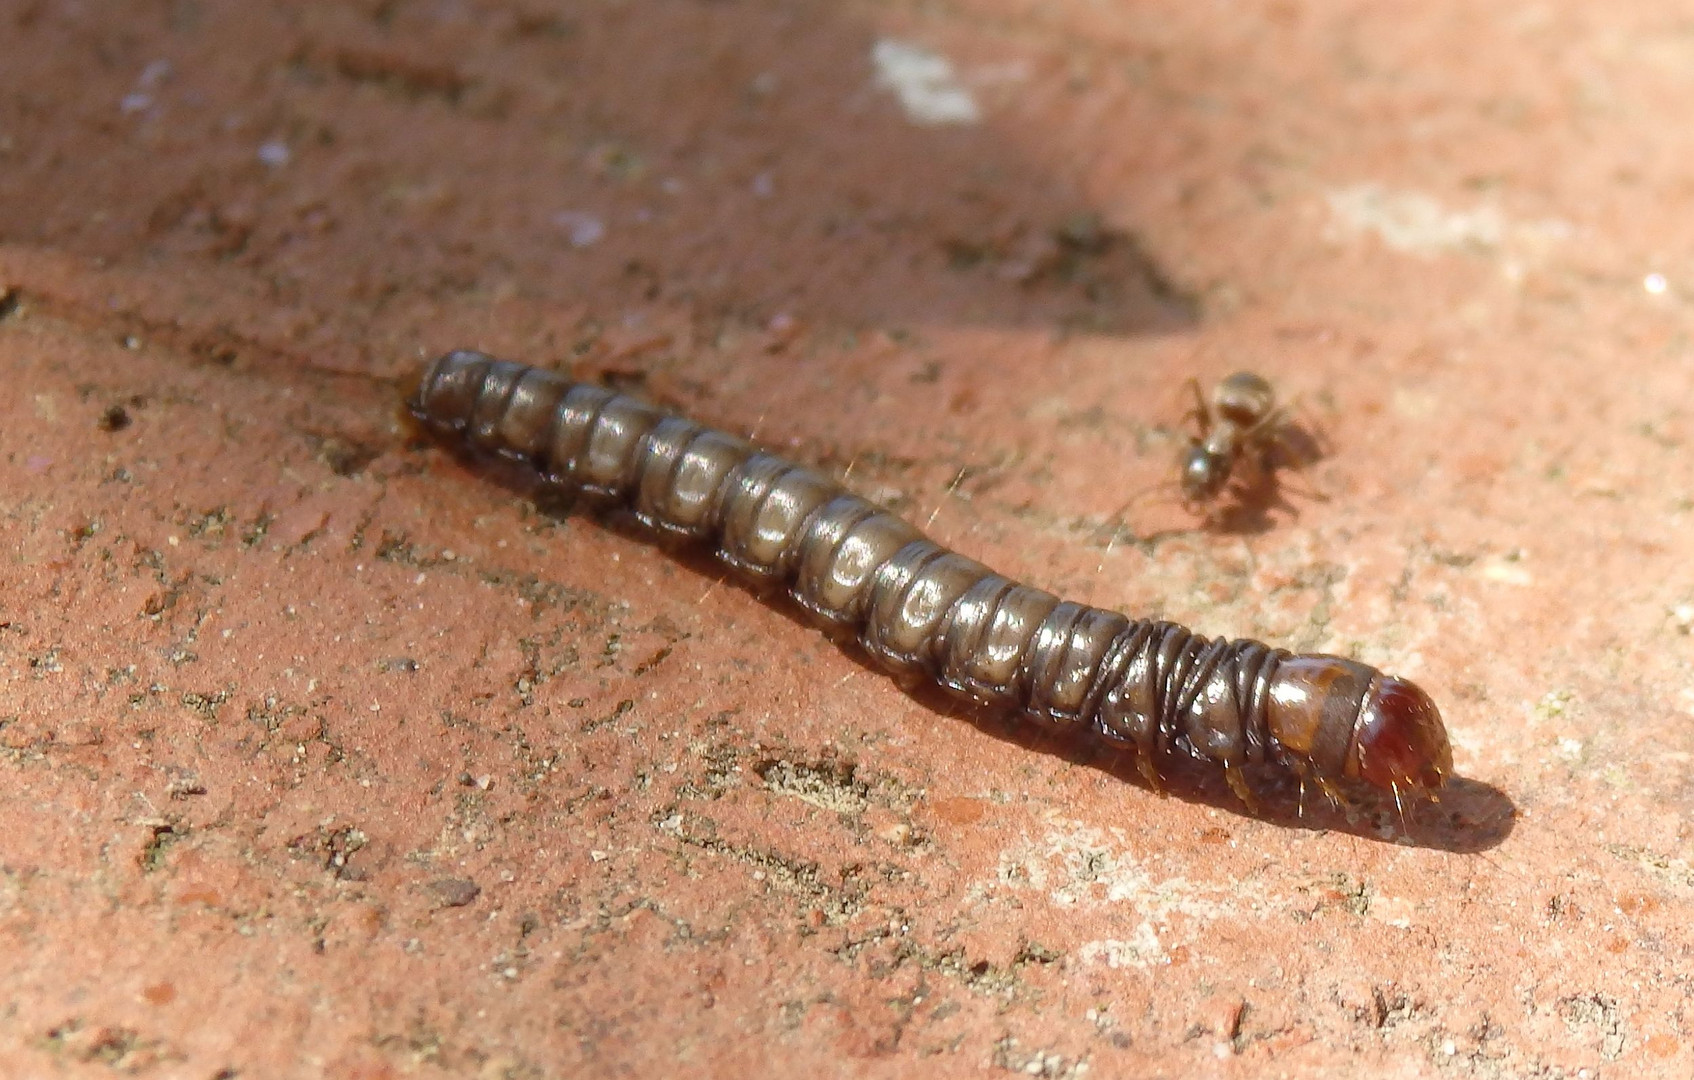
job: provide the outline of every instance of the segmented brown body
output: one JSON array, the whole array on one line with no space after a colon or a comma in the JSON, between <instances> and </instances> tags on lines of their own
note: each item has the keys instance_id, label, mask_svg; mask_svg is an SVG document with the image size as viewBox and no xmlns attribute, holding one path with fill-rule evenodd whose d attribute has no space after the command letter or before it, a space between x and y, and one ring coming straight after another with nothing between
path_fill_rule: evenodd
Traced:
<instances>
[{"instance_id":1,"label":"segmented brown body","mask_svg":"<svg viewBox=\"0 0 1694 1080\"><path fill-rule=\"evenodd\" d=\"M425 430L468 454L516 461L554 488L626 508L651 531L693 540L746 579L780 589L817 619L856 640L876 663L897 676L929 678L957 695L1133 749L1150 781L1158 755L1177 751L1224 767L1235 790L1248 799L1242 767L1276 761L1320 782L1354 778L1395 790L1439 787L1452 767L1447 738L1435 705L1417 686L1351 660L1316 654L1296 655L1250 640L1207 639L1172 623L1141 620L1069 601L1009 579L926 538L915 526L819 473L629 396L474 352L456 350L431 364L407 404Z\"/></svg>"}]
</instances>

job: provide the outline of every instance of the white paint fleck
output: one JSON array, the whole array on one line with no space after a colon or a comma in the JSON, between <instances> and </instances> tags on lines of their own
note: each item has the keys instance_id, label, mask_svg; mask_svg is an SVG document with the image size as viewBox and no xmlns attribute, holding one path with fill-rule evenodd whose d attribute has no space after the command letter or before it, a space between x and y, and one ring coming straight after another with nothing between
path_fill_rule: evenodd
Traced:
<instances>
[{"instance_id":1,"label":"white paint fleck","mask_svg":"<svg viewBox=\"0 0 1694 1080\"><path fill-rule=\"evenodd\" d=\"M1383 895L1372 898L1367 915L1372 919L1398 929L1410 929L1415 911L1415 903L1405 898Z\"/></svg>"},{"instance_id":2,"label":"white paint fleck","mask_svg":"<svg viewBox=\"0 0 1694 1080\"><path fill-rule=\"evenodd\" d=\"M884 38L873 44L872 55L878 85L895 92L911 122L926 125L969 125L981 122L981 112L972 94L959 80L950 61L938 54L913 43Z\"/></svg>"},{"instance_id":3,"label":"white paint fleck","mask_svg":"<svg viewBox=\"0 0 1694 1080\"><path fill-rule=\"evenodd\" d=\"M1434 416L1441 410L1443 402L1440 396L1427 390L1410 387L1397 387L1392 390L1390 402L1395 413L1408 419L1419 420Z\"/></svg>"},{"instance_id":4,"label":"white paint fleck","mask_svg":"<svg viewBox=\"0 0 1694 1080\"><path fill-rule=\"evenodd\" d=\"M279 168L288 164L291 160L291 151L287 144L281 140L273 139L261 144L257 150L257 157L260 162L272 168Z\"/></svg>"},{"instance_id":5,"label":"white paint fleck","mask_svg":"<svg viewBox=\"0 0 1694 1080\"><path fill-rule=\"evenodd\" d=\"M562 211L553 216L554 223L564 229L572 247L583 248L591 246L603 239L606 234L606 227L602 219L591 213L579 211Z\"/></svg>"},{"instance_id":6,"label":"white paint fleck","mask_svg":"<svg viewBox=\"0 0 1694 1080\"><path fill-rule=\"evenodd\" d=\"M1372 182L1328 191L1326 197L1334 226L1344 233L1373 233L1392 249L1412 254L1431 255L1453 250L1476 249L1495 251L1508 248L1539 255L1555 242L1569 238L1574 233L1569 223L1555 219L1524 222L1509 219L1495 206L1483 205L1464 210L1449 207L1421 192L1392 190ZM1510 266L1521 272L1521 261L1512 260Z\"/></svg>"},{"instance_id":7,"label":"white paint fleck","mask_svg":"<svg viewBox=\"0 0 1694 1080\"><path fill-rule=\"evenodd\" d=\"M989 892L1035 892L1057 909L1117 907L1124 922L1143 921L1148 925L1114 954L1104 944L1097 947L1095 955L1108 962L1112 954L1127 964L1131 947L1147 958L1163 955L1163 947L1153 951L1162 934L1182 942L1218 920L1268 916L1285 911L1287 900L1260 892L1243 893L1234 882L1195 882L1179 876L1156 878L1135 855L1123 830L1071 821L1057 814L1048 814L1041 836L1020 838L1002 851L993 881L978 887Z\"/></svg>"},{"instance_id":8,"label":"white paint fleck","mask_svg":"<svg viewBox=\"0 0 1694 1080\"><path fill-rule=\"evenodd\" d=\"M1505 221L1496 208L1484 207L1469 211L1451 211L1431 197L1417 192L1390 191L1376 184L1364 184L1328 192L1327 199L1336 221L1356 232L1374 232L1391 247L1401 251L1427 253L1473 245L1497 247L1504 239Z\"/></svg>"},{"instance_id":9,"label":"white paint fleck","mask_svg":"<svg viewBox=\"0 0 1694 1080\"><path fill-rule=\"evenodd\" d=\"M1689 634L1694 633L1694 603L1682 603L1670 608L1670 616L1674 628L1681 634Z\"/></svg>"},{"instance_id":10,"label":"white paint fleck","mask_svg":"<svg viewBox=\"0 0 1694 1080\"><path fill-rule=\"evenodd\" d=\"M1562 759L1572 762L1578 761L1582 756L1584 745L1581 739L1562 737L1555 742L1555 752Z\"/></svg>"},{"instance_id":11,"label":"white paint fleck","mask_svg":"<svg viewBox=\"0 0 1694 1080\"><path fill-rule=\"evenodd\" d=\"M1524 565L1525 554L1519 549L1502 556L1491 557L1479 564L1479 574L1485 580L1492 582L1520 587L1527 587L1535 583L1533 575Z\"/></svg>"},{"instance_id":12,"label":"white paint fleck","mask_svg":"<svg viewBox=\"0 0 1694 1080\"><path fill-rule=\"evenodd\" d=\"M160 58L148 63L138 77L137 86L143 88L152 88L157 86L167 79L173 72L173 66L170 61Z\"/></svg>"},{"instance_id":13,"label":"white paint fleck","mask_svg":"<svg viewBox=\"0 0 1694 1080\"><path fill-rule=\"evenodd\" d=\"M168 60L158 59L148 63L138 77L134 89L120 100L119 107L121 112L127 115L145 111L153 105L154 98L151 92L163 83L172 74L173 68Z\"/></svg>"},{"instance_id":14,"label":"white paint fleck","mask_svg":"<svg viewBox=\"0 0 1694 1080\"><path fill-rule=\"evenodd\" d=\"M1086 942L1078 948L1078 956L1081 962L1088 965L1103 965L1111 969L1130 968L1146 968L1169 963L1169 957L1161 945L1156 932L1150 922L1144 920L1136 928L1133 940L1105 939Z\"/></svg>"},{"instance_id":15,"label":"white paint fleck","mask_svg":"<svg viewBox=\"0 0 1694 1080\"><path fill-rule=\"evenodd\" d=\"M1643 280L1643 288L1648 294L1656 296L1665 294L1668 289L1668 280L1664 274L1656 272L1646 274Z\"/></svg>"}]
</instances>

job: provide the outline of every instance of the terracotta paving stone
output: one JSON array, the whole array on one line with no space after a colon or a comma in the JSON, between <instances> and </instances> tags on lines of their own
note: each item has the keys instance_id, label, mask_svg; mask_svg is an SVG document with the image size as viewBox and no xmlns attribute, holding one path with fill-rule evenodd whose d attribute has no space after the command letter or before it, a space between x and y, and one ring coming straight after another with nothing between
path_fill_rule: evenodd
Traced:
<instances>
[{"instance_id":1,"label":"terracotta paving stone","mask_svg":"<svg viewBox=\"0 0 1694 1080\"><path fill-rule=\"evenodd\" d=\"M1460 4L746 0L79 3L0 3L0 785L0 1075L189 1077L1042 1076L1687 1076L1693 1069L1694 341L1694 32L1673 2ZM1443 705L1462 777L1437 805L1307 806L1272 783L1257 817L1204 775L1159 798L1122 761L906 692L783 611L629 533L537 507L403 434L395 402L423 359L459 345L607 379L833 471L978 559L1076 599L1294 648L1343 652L1418 680ZM1329 452L1264 504L1205 527L1170 493L1190 376L1207 384L1242 366L1270 376Z\"/></svg>"}]
</instances>

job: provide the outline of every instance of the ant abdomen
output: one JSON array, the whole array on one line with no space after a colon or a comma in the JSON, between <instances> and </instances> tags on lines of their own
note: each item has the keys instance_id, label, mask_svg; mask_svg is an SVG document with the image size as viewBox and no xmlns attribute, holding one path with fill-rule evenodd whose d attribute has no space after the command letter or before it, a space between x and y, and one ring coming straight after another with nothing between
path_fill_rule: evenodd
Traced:
<instances>
[{"instance_id":1,"label":"ant abdomen","mask_svg":"<svg viewBox=\"0 0 1694 1080\"><path fill-rule=\"evenodd\" d=\"M1275 394L1270 382L1255 373L1242 371L1234 373L1222 380L1213 392L1212 405L1220 418L1242 429L1251 429L1271 415L1275 408Z\"/></svg>"}]
</instances>

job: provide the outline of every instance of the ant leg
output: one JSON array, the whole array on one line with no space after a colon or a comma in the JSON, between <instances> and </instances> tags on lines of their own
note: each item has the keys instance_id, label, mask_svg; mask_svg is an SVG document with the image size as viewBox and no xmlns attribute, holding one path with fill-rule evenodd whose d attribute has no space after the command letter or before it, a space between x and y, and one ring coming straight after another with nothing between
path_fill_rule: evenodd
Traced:
<instances>
[{"instance_id":1,"label":"ant leg","mask_svg":"<svg viewBox=\"0 0 1694 1080\"><path fill-rule=\"evenodd\" d=\"M1147 541L1169 534L1165 531L1142 535L1127 527L1125 517L1132 508L1149 497L1170 492L1178 488L1177 482L1167 479L1139 491L1106 517L1100 528L1095 531L1095 542L1100 544L1103 535L1103 552L1096 570L1097 575L1103 572L1105 562L1120 541Z\"/></svg>"},{"instance_id":2,"label":"ant leg","mask_svg":"<svg viewBox=\"0 0 1694 1080\"><path fill-rule=\"evenodd\" d=\"M1197 379L1191 376L1185 382L1186 387L1193 395L1196 404L1184 414L1184 420L1193 419L1199 428L1200 439L1203 440L1210 432L1212 423L1210 407L1203 394Z\"/></svg>"},{"instance_id":3,"label":"ant leg","mask_svg":"<svg viewBox=\"0 0 1694 1080\"><path fill-rule=\"evenodd\" d=\"M1290 483L1286 474L1295 473L1327 457L1327 451L1315 441L1305 427L1289 422L1287 407L1279 409L1266 420L1275 418L1279 423L1258 436L1260 449L1258 465L1266 476L1274 476L1278 487L1304 499L1315 502L1329 502L1328 496L1306 483ZM1256 432L1261 425L1255 425Z\"/></svg>"},{"instance_id":4,"label":"ant leg","mask_svg":"<svg viewBox=\"0 0 1694 1080\"><path fill-rule=\"evenodd\" d=\"M1258 481L1276 492L1275 504L1298 515L1296 508L1280 495L1285 491L1312 502L1328 502L1328 497L1308 485L1290 483L1287 474L1301 470L1321 460L1326 454L1305 428L1290 419L1291 403L1270 412L1244 433L1243 443L1254 451L1246 456L1258 475Z\"/></svg>"},{"instance_id":5,"label":"ant leg","mask_svg":"<svg viewBox=\"0 0 1694 1080\"><path fill-rule=\"evenodd\" d=\"M1279 479L1277 486L1301 498L1314 502L1325 503L1329 501L1328 496L1314 488L1303 484L1291 484L1285 479ZM1292 509L1285 500L1284 505Z\"/></svg>"},{"instance_id":6,"label":"ant leg","mask_svg":"<svg viewBox=\"0 0 1694 1080\"><path fill-rule=\"evenodd\" d=\"M1316 413L1304 407L1304 400L1297 396L1290 400L1289 407L1299 415L1295 426L1310 439L1312 453L1311 462L1332 456L1334 451L1333 442L1329 439L1326 427Z\"/></svg>"},{"instance_id":7,"label":"ant leg","mask_svg":"<svg viewBox=\"0 0 1694 1080\"><path fill-rule=\"evenodd\" d=\"M1267 439L1267 433L1273 433L1289 422L1289 411L1287 406L1281 406L1269 412L1242 433L1242 442L1249 444Z\"/></svg>"},{"instance_id":8,"label":"ant leg","mask_svg":"<svg viewBox=\"0 0 1694 1080\"><path fill-rule=\"evenodd\" d=\"M1279 466L1294 469L1304 469L1333 455L1333 446L1319 421L1311 411L1303 407L1303 399L1296 397L1275 412L1278 422L1276 427L1262 435L1268 455L1274 455Z\"/></svg>"}]
</instances>

